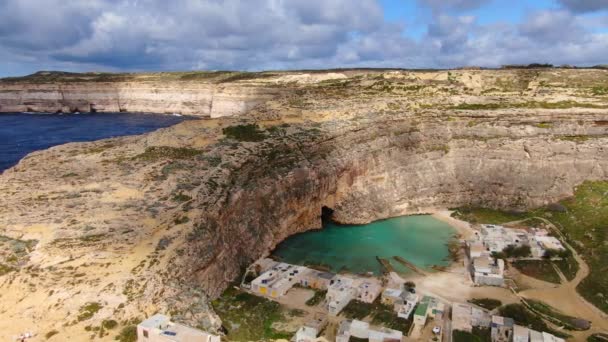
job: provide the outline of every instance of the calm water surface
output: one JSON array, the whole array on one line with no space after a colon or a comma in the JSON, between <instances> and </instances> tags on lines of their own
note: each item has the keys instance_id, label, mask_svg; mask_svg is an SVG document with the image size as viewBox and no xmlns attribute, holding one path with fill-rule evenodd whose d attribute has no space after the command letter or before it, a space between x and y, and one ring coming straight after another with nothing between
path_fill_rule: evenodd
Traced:
<instances>
[{"instance_id":1,"label":"calm water surface","mask_svg":"<svg viewBox=\"0 0 608 342\"><path fill-rule=\"evenodd\" d=\"M156 129L173 125L190 118L158 114L108 113L72 114L68 115L52 114L0 113L0 173L14 165L22 158L31 152L70 142L92 141L111 137L140 134L152 131Z\"/></svg>"},{"instance_id":2,"label":"calm water surface","mask_svg":"<svg viewBox=\"0 0 608 342\"><path fill-rule=\"evenodd\" d=\"M379 221L364 225L346 226L337 225L332 223L326 223L322 230L307 232L293 236L281 243L273 253L275 257L289 263L304 265L322 265L330 268L335 272L345 270L355 273L372 272L376 274L381 274L381 267L375 256L388 259L397 272L406 273L412 272L394 260L392 256L399 256L421 268L428 269L433 265L448 266L450 262L447 244L454 238L456 233L455 229L448 224L429 215L419 215L417 216L405 216Z\"/></svg>"}]
</instances>

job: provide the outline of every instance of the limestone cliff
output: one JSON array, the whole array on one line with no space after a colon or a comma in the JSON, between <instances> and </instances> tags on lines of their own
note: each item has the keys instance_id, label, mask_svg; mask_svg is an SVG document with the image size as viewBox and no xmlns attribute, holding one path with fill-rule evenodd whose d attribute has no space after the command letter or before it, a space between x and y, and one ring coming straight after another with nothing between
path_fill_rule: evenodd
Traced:
<instances>
[{"instance_id":1,"label":"limestone cliff","mask_svg":"<svg viewBox=\"0 0 608 342\"><path fill-rule=\"evenodd\" d=\"M220 324L207 304L208 298L219 294L247 263L268 253L276 244L292 234L320 227L321 207L334 208L334 220L357 223L435 208L472 205L519 209L543 205L570 195L576 185L587 179L608 179L608 101L605 96L608 72L592 70L527 70L523 71L380 72L358 71L333 75L278 74L258 82L282 85L283 90L239 117L190 121L146 135L64 145L31 154L0 177L0 234L14 241L37 241L0 280L0 311L10 319L0 321L0 332L10 334L39 319L41 330L59 329L63 337L79 337L85 325L95 325L107 317L117 317L124 321L161 310L194 325L215 330ZM80 320L79 312L86 302L98 302L103 308L90 319Z\"/></svg>"}]
</instances>

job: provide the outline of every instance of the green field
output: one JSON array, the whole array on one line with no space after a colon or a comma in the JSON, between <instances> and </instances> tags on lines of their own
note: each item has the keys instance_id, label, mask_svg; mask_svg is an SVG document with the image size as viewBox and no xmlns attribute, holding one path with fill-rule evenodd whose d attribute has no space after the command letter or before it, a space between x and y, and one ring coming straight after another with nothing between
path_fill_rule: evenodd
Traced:
<instances>
[{"instance_id":1,"label":"green field","mask_svg":"<svg viewBox=\"0 0 608 342\"><path fill-rule=\"evenodd\" d=\"M551 261L547 260L518 260L511 263L512 266L522 273L528 276L548 282L558 284L561 282L558 274L553 267Z\"/></svg>"},{"instance_id":2,"label":"green field","mask_svg":"<svg viewBox=\"0 0 608 342\"><path fill-rule=\"evenodd\" d=\"M274 339L288 339L294 334L292 332L277 331L271 327L274 322L283 322L286 318L287 310L283 309L280 304L261 297L256 296L230 288L223 293L221 297L213 301L212 305L215 311L221 318L224 326L228 331L227 336L228 340L233 341L269 340Z\"/></svg>"}]
</instances>

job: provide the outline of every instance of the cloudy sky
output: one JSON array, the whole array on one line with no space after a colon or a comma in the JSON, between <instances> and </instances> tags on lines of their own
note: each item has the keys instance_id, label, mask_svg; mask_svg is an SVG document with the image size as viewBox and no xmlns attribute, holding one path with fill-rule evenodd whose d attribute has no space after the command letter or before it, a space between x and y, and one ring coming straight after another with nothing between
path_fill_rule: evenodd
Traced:
<instances>
[{"instance_id":1,"label":"cloudy sky","mask_svg":"<svg viewBox=\"0 0 608 342\"><path fill-rule=\"evenodd\" d=\"M22 75L41 70L94 71L187 70L201 69L218 70L260 70L353 67L443 68L469 65L496 66L503 64L541 62L582 65L608 64L608 0L224 0L0 0L0 76Z\"/></svg>"}]
</instances>

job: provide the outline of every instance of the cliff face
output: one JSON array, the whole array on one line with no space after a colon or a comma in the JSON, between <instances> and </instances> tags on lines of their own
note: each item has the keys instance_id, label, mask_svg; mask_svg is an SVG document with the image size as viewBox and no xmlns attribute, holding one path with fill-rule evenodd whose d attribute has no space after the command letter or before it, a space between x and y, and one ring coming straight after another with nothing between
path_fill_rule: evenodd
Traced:
<instances>
[{"instance_id":1,"label":"cliff face","mask_svg":"<svg viewBox=\"0 0 608 342\"><path fill-rule=\"evenodd\" d=\"M163 310L180 320L214 330L220 323L206 303L226 287L250 261L267 254L282 240L295 233L320 227L321 207L334 208L334 219L346 223L361 223L397 215L465 205L521 209L547 204L572 194L573 187L585 180L608 179L608 106L598 87L608 75L580 71L510 72L460 72L367 74L363 72L317 81L291 75L265 80L269 82L288 82L291 90L264 102L239 118L189 121L145 135L58 146L29 156L0 177L0 234L16 241L39 241L12 266L15 270L1 277L0 308L9 321L27 324L38 318L43 330L61 326L63 336L78 337L84 325L96 324L109 316L126 319ZM83 303L97 301L104 307L92 319L81 323L76 316ZM21 326L2 321L0 331L19 331Z\"/></svg>"},{"instance_id":2,"label":"cliff face","mask_svg":"<svg viewBox=\"0 0 608 342\"><path fill-rule=\"evenodd\" d=\"M165 79L161 77L120 79L114 82L108 82L99 76L74 80L67 78L54 81L36 82L40 75L26 81L14 81L10 79L0 82L0 112L61 112L65 113L80 112L133 112L174 113L214 118L218 117L240 115L271 98L275 97L281 90L276 87L261 87L251 84L218 83L207 80L197 82L188 80Z\"/></svg>"}]
</instances>

